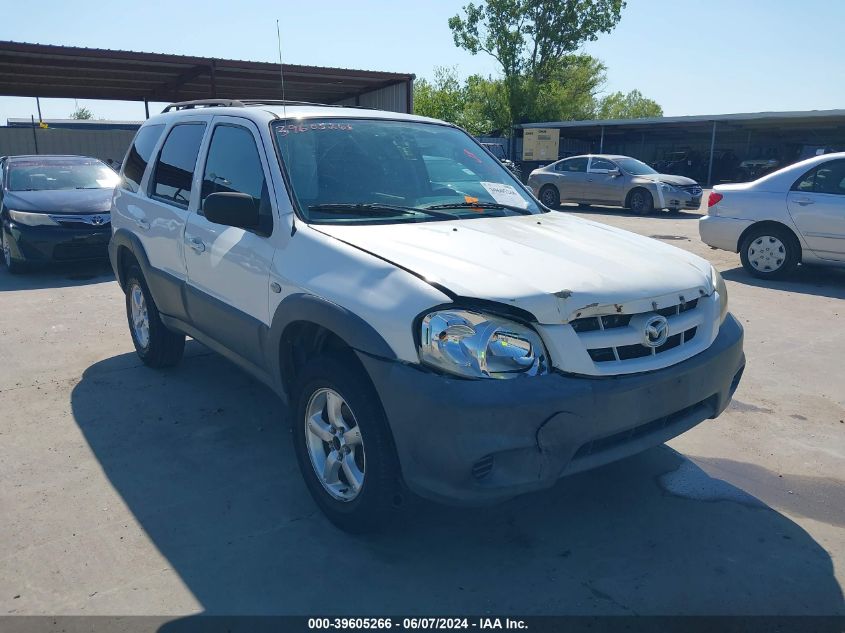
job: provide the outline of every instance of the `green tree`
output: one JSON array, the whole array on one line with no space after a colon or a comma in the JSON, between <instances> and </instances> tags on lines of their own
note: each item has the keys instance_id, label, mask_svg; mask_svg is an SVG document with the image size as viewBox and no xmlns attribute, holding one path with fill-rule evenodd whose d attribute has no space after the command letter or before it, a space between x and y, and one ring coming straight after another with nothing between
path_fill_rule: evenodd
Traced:
<instances>
[{"instance_id":1,"label":"green tree","mask_svg":"<svg viewBox=\"0 0 845 633\"><path fill-rule=\"evenodd\" d=\"M450 18L449 25L456 45L474 54L484 52L495 58L502 68L503 86L507 106L508 130L513 122L529 120L532 105L544 90L549 90L546 82L554 82L572 61L582 57L574 54L584 42L597 40L598 34L611 31L618 22L625 4L624 0L485 0L476 5L471 3L463 7L463 14Z\"/></svg>"},{"instance_id":2,"label":"green tree","mask_svg":"<svg viewBox=\"0 0 845 633\"><path fill-rule=\"evenodd\" d=\"M93 113L89 109L82 106L77 106L77 108L71 113L70 118L80 120L88 120L93 119Z\"/></svg>"},{"instance_id":3,"label":"green tree","mask_svg":"<svg viewBox=\"0 0 845 633\"><path fill-rule=\"evenodd\" d=\"M608 95L600 100L596 114L598 119L624 119L639 118L662 117L663 113L662 107L656 102L643 96L639 90L634 90L626 94L620 91Z\"/></svg>"},{"instance_id":4,"label":"green tree","mask_svg":"<svg viewBox=\"0 0 845 633\"><path fill-rule=\"evenodd\" d=\"M471 78L462 84L454 67L437 67L434 71L434 78L430 81L423 79L417 80L414 85L414 113L443 120L459 125L475 136L488 133L493 127L493 123L487 116L488 108L484 107L484 90L478 91L478 78Z\"/></svg>"}]
</instances>

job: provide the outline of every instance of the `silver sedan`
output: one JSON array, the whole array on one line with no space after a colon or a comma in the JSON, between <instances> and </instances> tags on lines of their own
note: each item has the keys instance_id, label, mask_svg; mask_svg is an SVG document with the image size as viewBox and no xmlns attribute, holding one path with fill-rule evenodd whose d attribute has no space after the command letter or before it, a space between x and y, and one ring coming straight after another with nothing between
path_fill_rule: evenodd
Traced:
<instances>
[{"instance_id":1,"label":"silver sedan","mask_svg":"<svg viewBox=\"0 0 845 633\"><path fill-rule=\"evenodd\" d=\"M749 273L758 278L779 278L785 276L801 262L845 267L845 152L818 156L789 166L752 182L715 186L708 199L708 214L699 220L699 230L702 241L714 248L739 252L742 264Z\"/></svg>"},{"instance_id":2,"label":"silver sedan","mask_svg":"<svg viewBox=\"0 0 845 633\"><path fill-rule=\"evenodd\" d=\"M659 173L641 161L626 156L601 154L578 156L564 159L533 171L529 176L528 184L545 206L555 208L563 202L572 202L582 204L603 204L624 207L644 216L656 209L668 209L674 211L685 209L697 210L701 204L702 188L693 180L686 177Z\"/></svg>"}]
</instances>

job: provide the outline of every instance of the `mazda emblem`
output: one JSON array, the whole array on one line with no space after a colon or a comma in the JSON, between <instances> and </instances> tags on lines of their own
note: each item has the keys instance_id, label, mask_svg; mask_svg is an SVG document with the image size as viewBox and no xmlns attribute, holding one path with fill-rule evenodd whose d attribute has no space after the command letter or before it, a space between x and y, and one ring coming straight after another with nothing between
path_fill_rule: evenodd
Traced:
<instances>
[{"instance_id":1,"label":"mazda emblem","mask_svg":"<svg viewBox=\"0 0 845 633\"><path fill-rule=\"evenodd\" d=\"M643 333L643 345L648 347L655 348L662 346L668 338L669 326L667 319L660 315L654 315L645 322Z\"/></svg>"}]
</instances>

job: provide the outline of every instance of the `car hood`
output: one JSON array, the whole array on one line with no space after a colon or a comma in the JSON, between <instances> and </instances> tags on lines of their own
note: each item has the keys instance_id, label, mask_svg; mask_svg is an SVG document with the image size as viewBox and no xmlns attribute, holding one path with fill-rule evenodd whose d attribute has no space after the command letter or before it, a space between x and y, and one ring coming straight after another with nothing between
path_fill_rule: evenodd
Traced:
<instances>
[{"instance_id":1,"label":"car hood","mask_svg":"<svg viewBox=\"0 0 845 633\"><path fill-rule=\"evenodd\" d=\"M6 191L4 199L4 203L7 208L15 210L31 212L42 212L54 214L71 214L102 213L110 211L113 189L55 190L25 191Z\"/></svg>"},{"instance_id":2,"label":"car hood","mask_svg":"<svg viewBox=\"0 0 845 633\"><path fill-rule=\"evenodd\" d=\"M638 177L656 182L660 182L678 186L688 186L698 184L695 180L687 177L669 174L652 174L650 175L638 176Z\"/></svg>"},{"instance_id":3,"label":"car hood","mask_svg":"<svg viewBox=\"0 0 845 633\"><path fill-rule=\"evenodd\" d=\"M712 293L711 265L703 259L667 244L608 226L555 212L538 215L384 225L312 225L314 229L327 234L406 269L458 296L493 301L530 311L540 323L560 323L585 316L610 312L634 313L677 304L680 294L688 299Z\"/></svg>"}]
</instances>

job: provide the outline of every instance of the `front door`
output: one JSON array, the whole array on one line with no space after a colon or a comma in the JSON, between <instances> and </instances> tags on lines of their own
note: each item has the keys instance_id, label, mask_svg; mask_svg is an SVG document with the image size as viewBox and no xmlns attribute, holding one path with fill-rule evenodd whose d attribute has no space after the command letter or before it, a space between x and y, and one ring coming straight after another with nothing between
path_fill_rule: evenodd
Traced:
<instances>
[{"instance_id":1,"label":"front door","mask_svg":"<svg viewBox=\"0 0 845 633\"><path fill-rule=\"evenodd\" d=\"M609 160L603 158L591 157L584 190L584 201L619 205L623 203L624 180L617 166Z\"/></svg>"},{"instance_id":2,"label":"front door","mask_svg":"<svg viewBox=\"0 0 845 633\"><path fill-rule=\"evenodd\" d=\"M845 262L845 158L822 163L811 170L795 183L787 198L788 210L793 220L810 248L821 258Z\"/></svg>"},{"instance_id":3,"label":"front door","mask_svg":"<svg viewBox=\"0 0 845 633\"><path fill-rule=\"evenodd\" d=\"M262 342L264 333L270 324L269 303L269 273L274 250L270 241L274 223L273 197L268 189L267 157L257 129L251 121L234 117L214 117L203 165L199 205L189 218L185 233L185 254L188 276L188 307L192 322L204 333L260 368L265 366ZM248 230L209 222L202 213L202 206L208 195L219 192L236 192L251 195L262 219L262 230Z\"/></svg>"}]
</instances>

